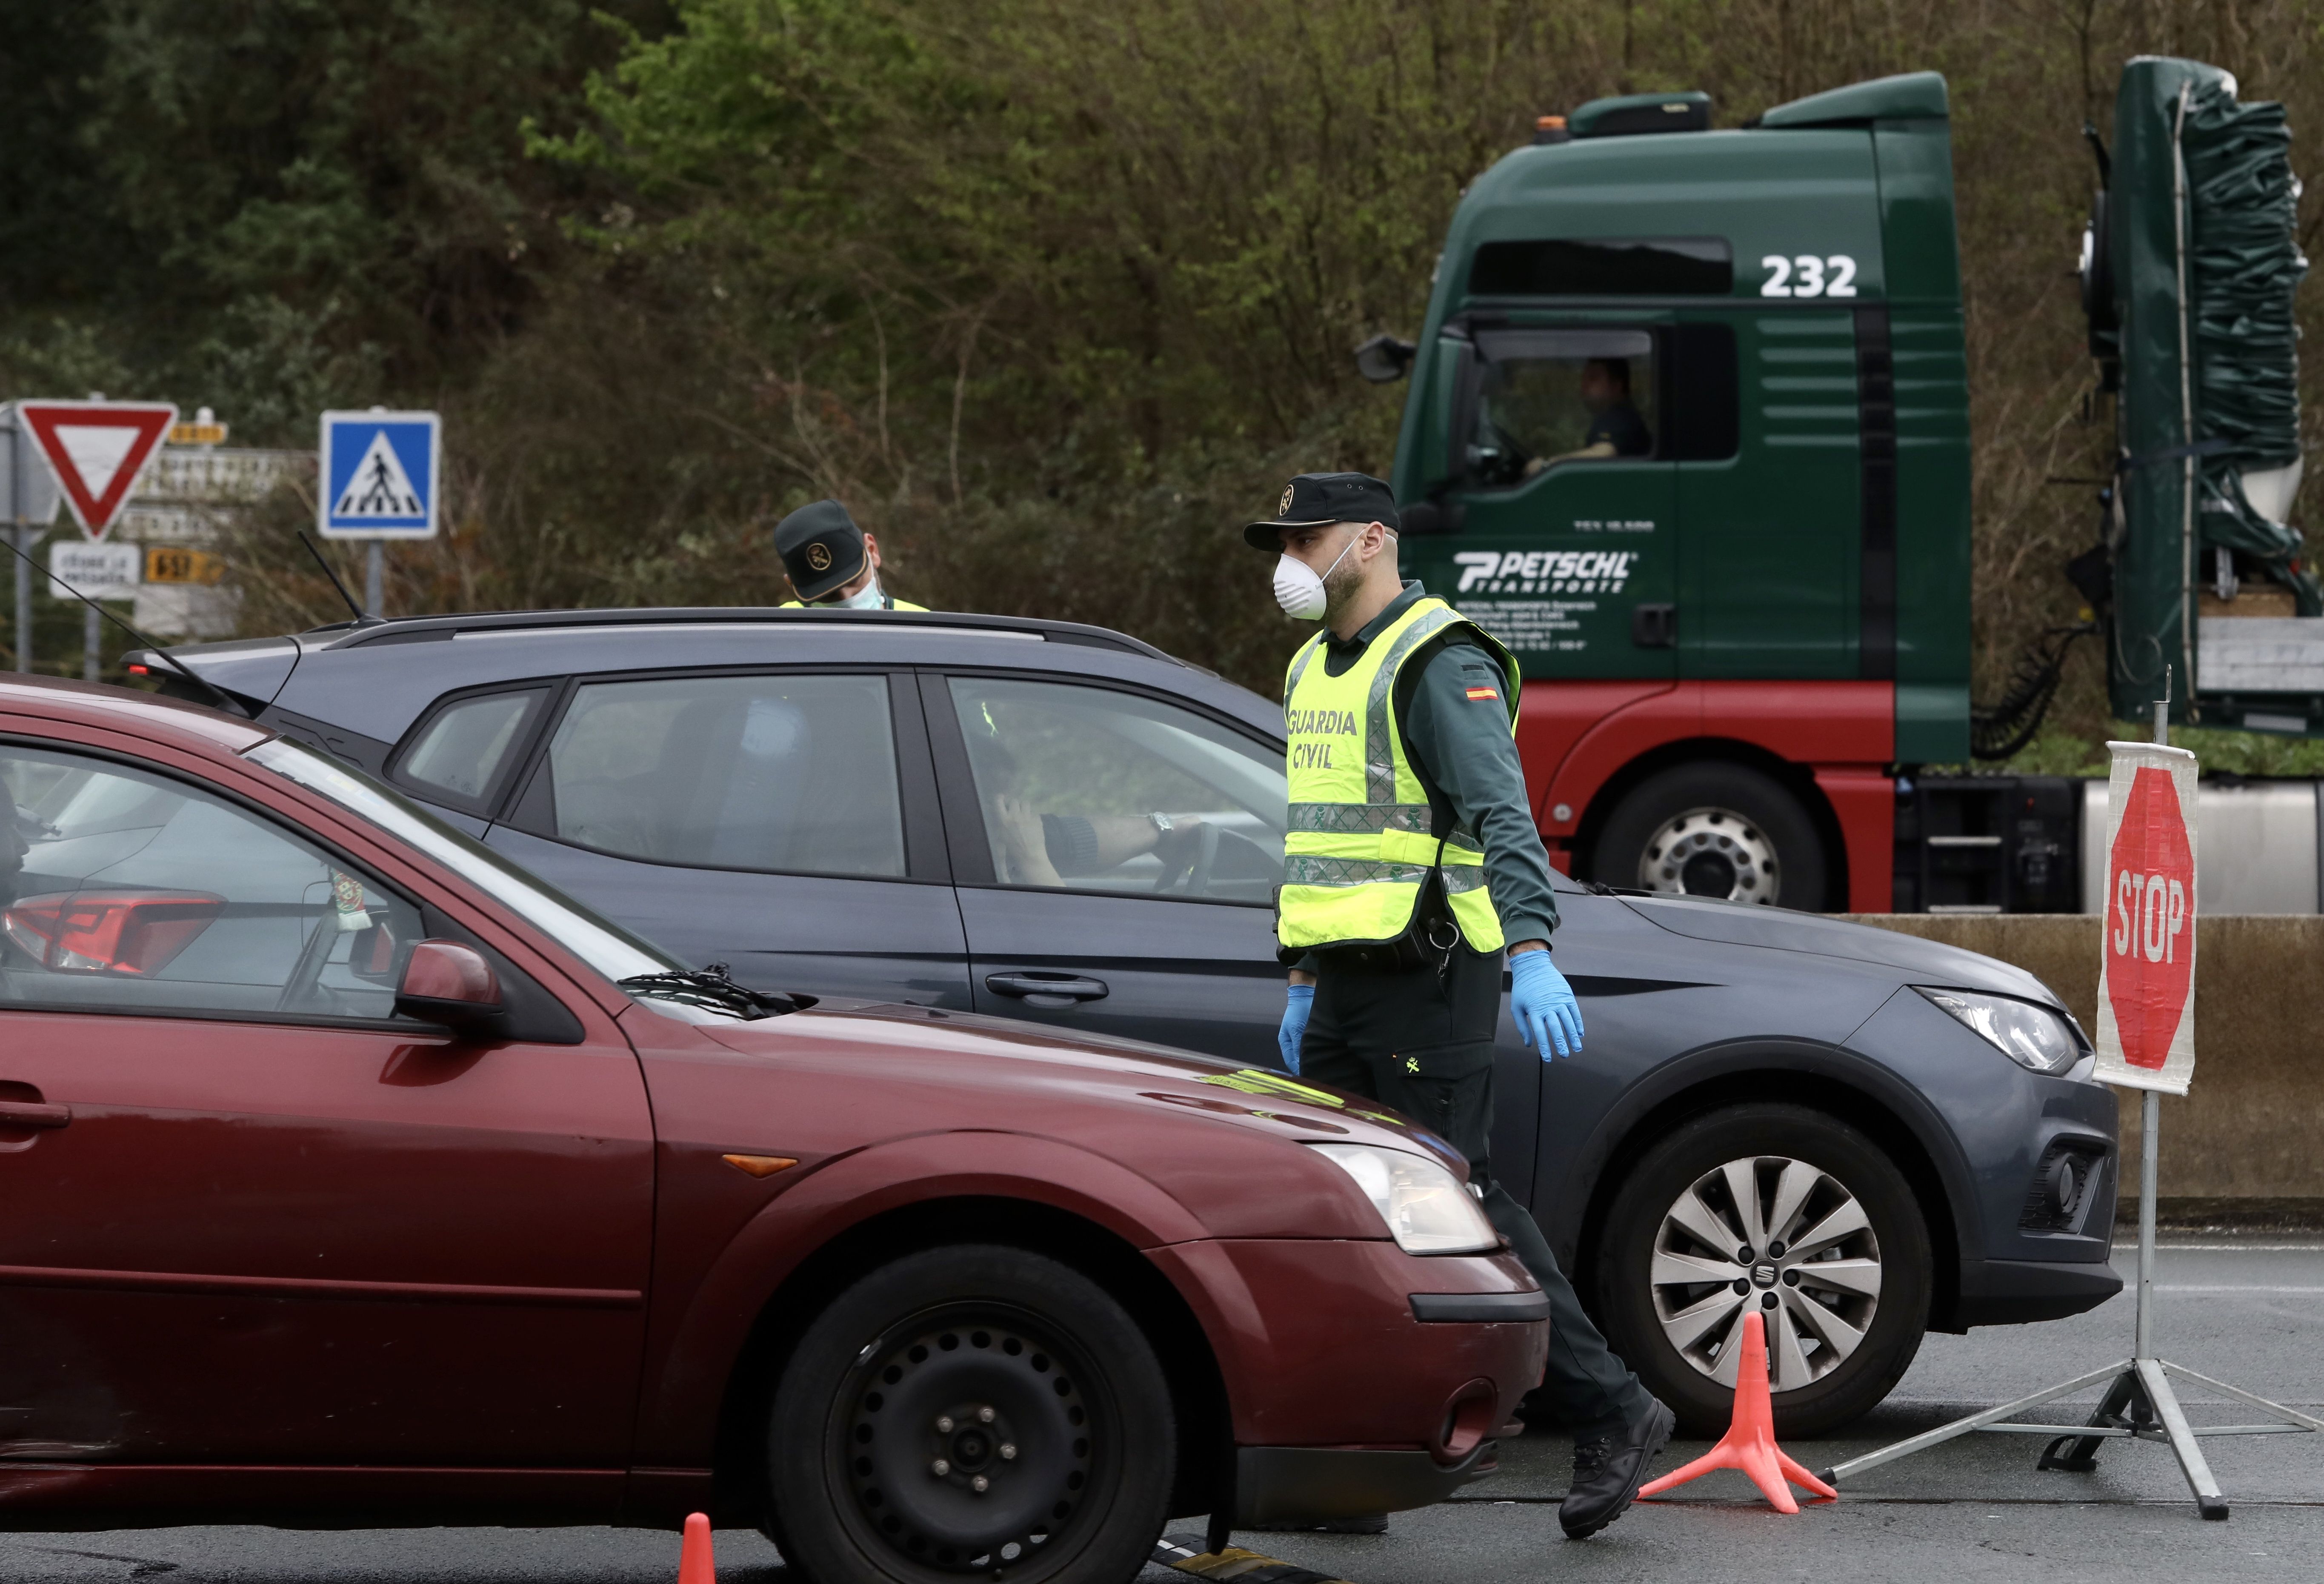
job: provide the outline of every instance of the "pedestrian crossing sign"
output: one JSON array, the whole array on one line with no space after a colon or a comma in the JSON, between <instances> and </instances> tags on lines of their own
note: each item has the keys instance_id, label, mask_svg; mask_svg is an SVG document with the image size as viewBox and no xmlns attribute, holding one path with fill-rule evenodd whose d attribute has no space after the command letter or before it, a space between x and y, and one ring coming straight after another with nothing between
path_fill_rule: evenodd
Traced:
<instances>
[{"instance_id":1,"label":"pedestrian crossing sign","mask_svg":"<svg viewBox=\"0 0 2324 1584\"><path fill-rule=\"evenodd\" d=\"M323 537L346 539L429 539L436 536L440 478L440 420L438 413L374 410L364 411L327 411L321 418L317 527Z\"/></svg>"}]
</instances>

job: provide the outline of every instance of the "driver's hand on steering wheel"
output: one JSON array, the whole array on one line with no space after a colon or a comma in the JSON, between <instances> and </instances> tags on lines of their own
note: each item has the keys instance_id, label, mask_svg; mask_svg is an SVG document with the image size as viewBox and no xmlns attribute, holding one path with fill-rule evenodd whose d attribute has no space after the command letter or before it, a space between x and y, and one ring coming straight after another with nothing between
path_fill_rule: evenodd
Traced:
<instances>
[{"instance_id":1,"label":"driver's hand on steering wheel","mask_svg":"<svg viewBox=\"0 0 2324 1584\"><path fill-rule=\"evenodd\" d=\"M1174 821L1171 830L1156 833L1153 852L1167 870L1182 870L1189 867L1199 852L1204 822L1181 818Z\"/></svg>"}]
</instances>

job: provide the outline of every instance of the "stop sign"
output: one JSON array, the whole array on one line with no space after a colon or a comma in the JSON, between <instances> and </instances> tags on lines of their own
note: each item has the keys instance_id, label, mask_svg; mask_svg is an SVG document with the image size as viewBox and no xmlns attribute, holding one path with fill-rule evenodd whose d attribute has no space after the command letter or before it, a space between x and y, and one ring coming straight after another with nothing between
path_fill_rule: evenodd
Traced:
<instances>
[{"instance_id":1,"label":"stop sign","mask_svg":"<svg viewBox=\"0 0 2324 1584\"><path fill-rule=\"evenodd\" d=\"M2183 1093L2192 1065L2191 1004L2195 953L2196 868L2190 822L2194 799L2194 756L2172 748L2118 743L2111 784L2102 949L2101 1057L2116 1078Z\"/></svg>"}]
</instances>

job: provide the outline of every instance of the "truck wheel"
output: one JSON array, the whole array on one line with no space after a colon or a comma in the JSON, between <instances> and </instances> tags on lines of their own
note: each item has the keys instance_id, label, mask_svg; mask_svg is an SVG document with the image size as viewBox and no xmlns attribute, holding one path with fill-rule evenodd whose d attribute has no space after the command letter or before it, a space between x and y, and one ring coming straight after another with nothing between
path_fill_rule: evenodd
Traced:
<instances>
[{"instance_id":1,"label":"truck wheel","mask_svg":"<svg viewBox=\"0 0 2324 1584\"><path fill-rule=\"evenodd\" d=\"M1821 842L1799 799L1768 775L1741 764L1699 760L1659 771L1631 790L1616 807L1596 842L1592 877L1608 885L1810 909L1821 908L1826 903L1827 866Z\"/></svg>"},{"instance_id":2,"label":"truck wheel","mask_svg":"<svg viewBox=\"0 0 2324 1584\"><path fill-rule=\"evenodd\" d=\"M845 1290L807 1327L775 1387L768 1444L773 1536L795 1574L825 1584L929 1584L970 1579L1120 1584L1140 1571L1164 1524L1176 1467L1176 1428L1167 1383L1151 1344L1120 1303L1086 1276L1048 1257L1009 1247L968 1245L925 1250L881 1267Z\"/></svg>"},{"instance_id":3,"label":"truck wheel","mask_svg":"<svg viewBox=\"0 0 2324 1584\"><path fill-rule=\"evenodd\" d=\"M1755 1308L1764 1318L1776 1426L1782 1434L1816 1436L1858 1417L1883 1400L1911 1364L1925 1330L1931 1279L1930 1241L1918 1205L1900 1172L1870 1139L1834 1118L1797 1106L1750 1103L1694 1119L1653 1146L1618 1190L1607 1225L1597 1287L1612 1344L1652 1391L1674 1409L1686 1434L1716 1438L1729 1425L1743 1316Z\"/></svg>"}]
</instances>

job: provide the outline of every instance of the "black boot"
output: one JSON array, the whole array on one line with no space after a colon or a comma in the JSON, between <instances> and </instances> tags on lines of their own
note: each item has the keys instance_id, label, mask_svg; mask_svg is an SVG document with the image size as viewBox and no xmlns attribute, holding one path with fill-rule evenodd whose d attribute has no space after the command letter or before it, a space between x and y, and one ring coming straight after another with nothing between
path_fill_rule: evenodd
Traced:
<instances>
[{"instance_id":1,"label":"black boot","mask_svg":"<svg viewBox=\"0 0 2324 1584\"><path fill-rule=\"evenodd\" d=\"M1651 1400L1648 1413L1618 1432L1576 1442L1570 1490L1560 1509L1560 1522L1568 1539L1585 1539L1615 1522L1635 1498L1654 1457L1665 1446L1674 1429L1674 1414L1658 1400Z\"/></svg>"}]
</instances>

